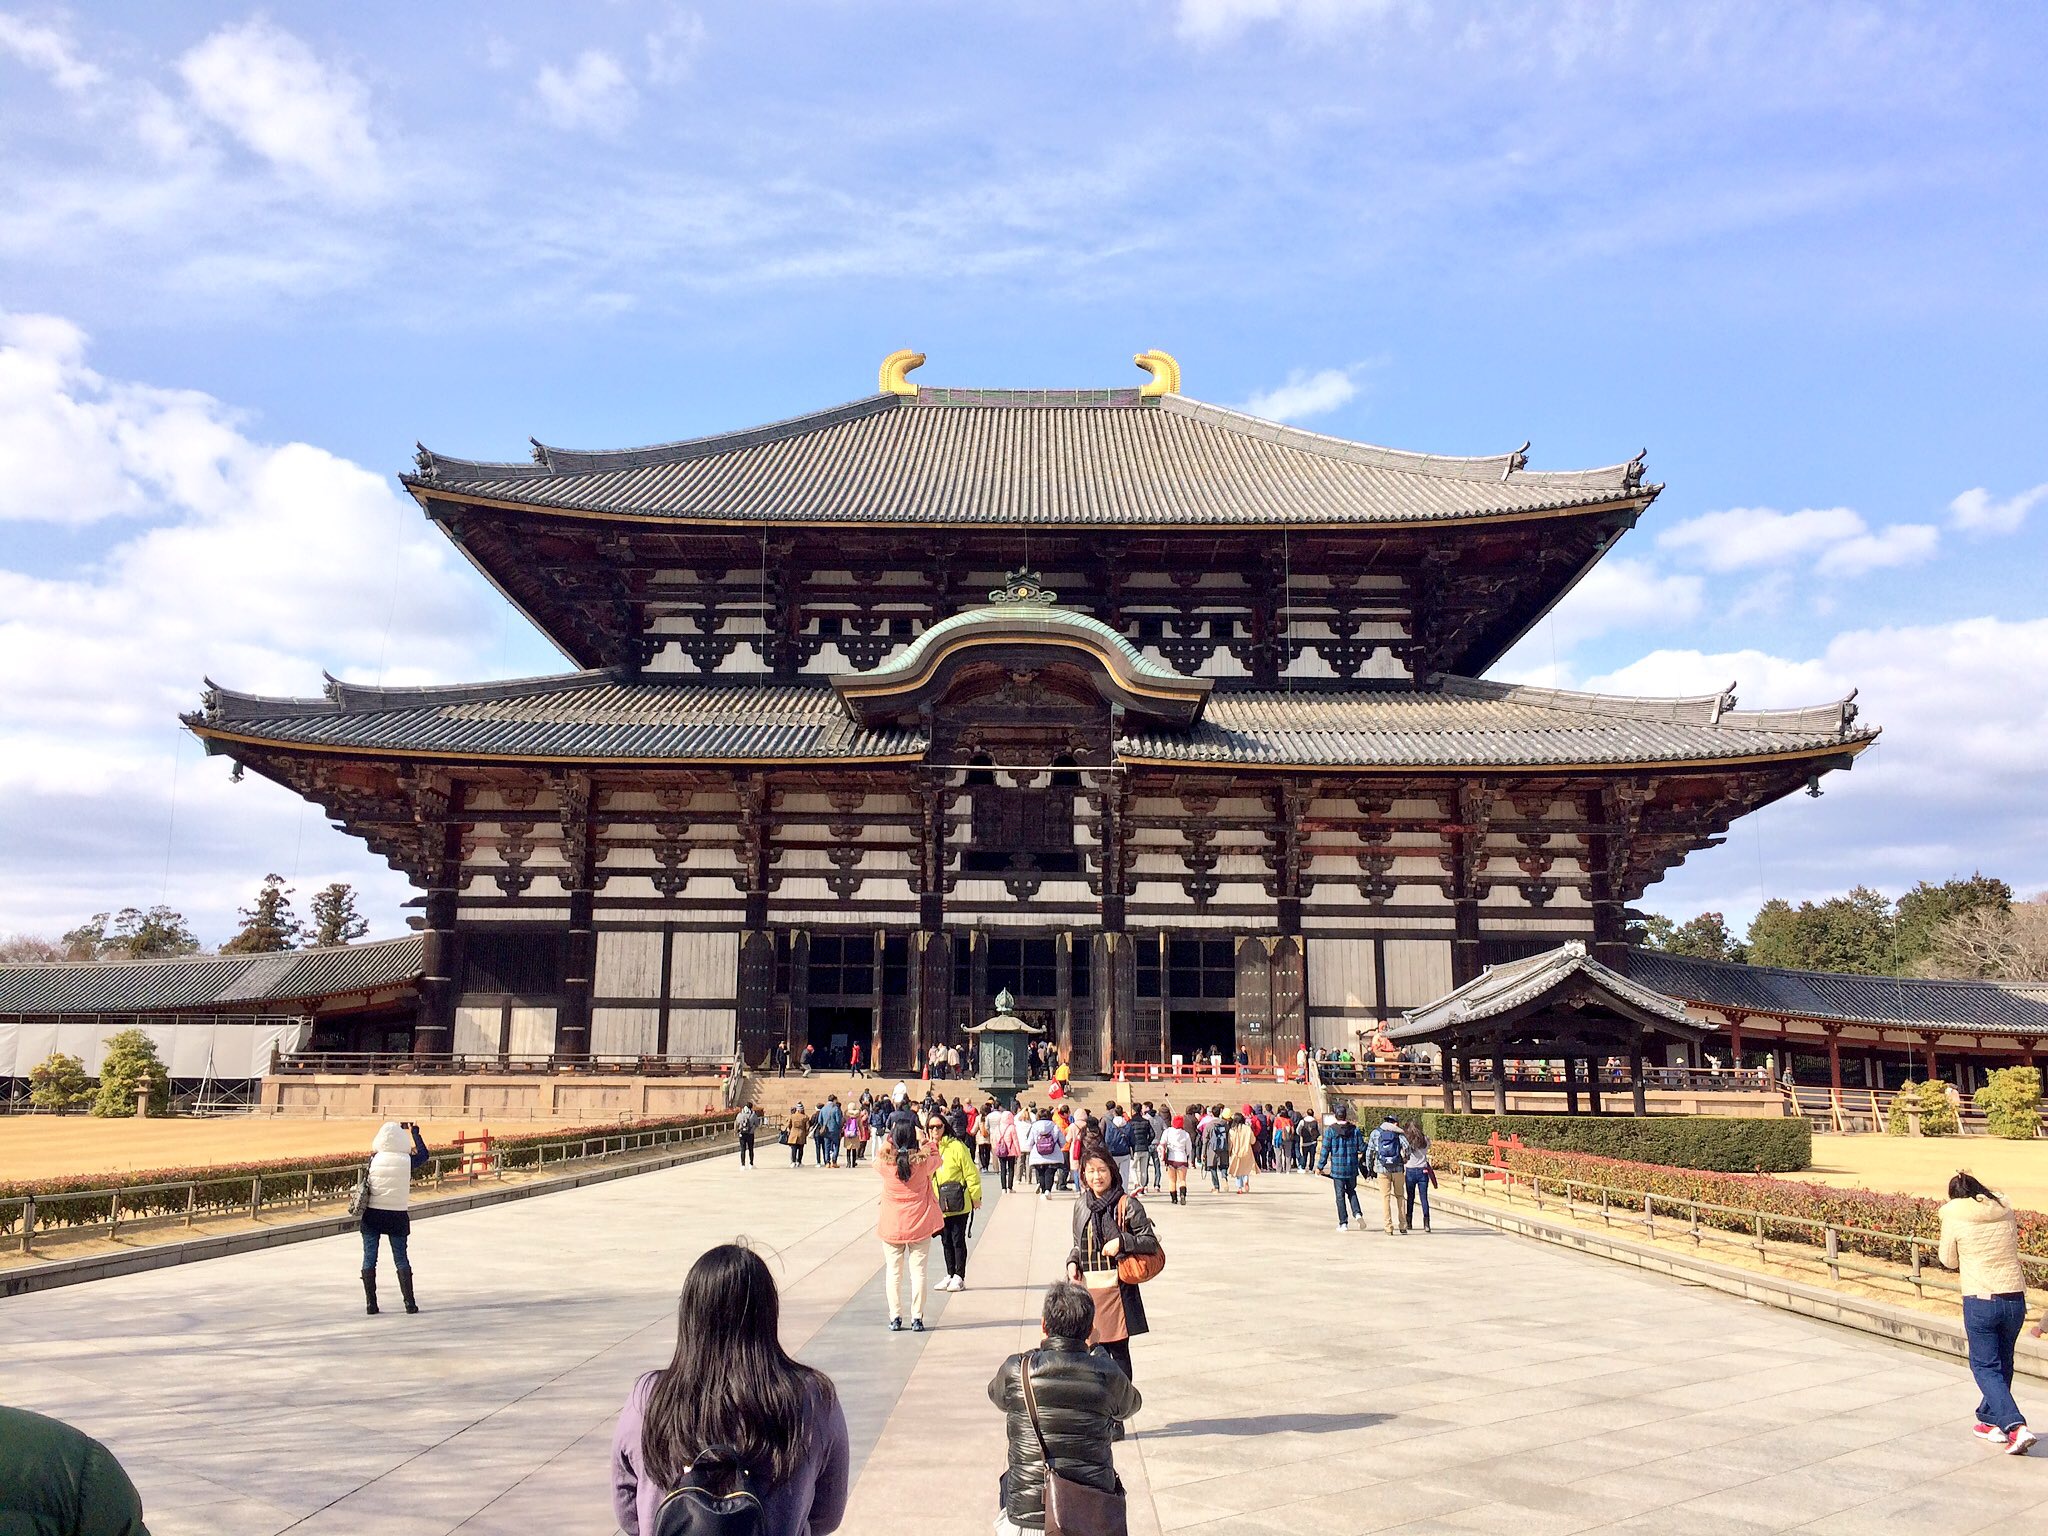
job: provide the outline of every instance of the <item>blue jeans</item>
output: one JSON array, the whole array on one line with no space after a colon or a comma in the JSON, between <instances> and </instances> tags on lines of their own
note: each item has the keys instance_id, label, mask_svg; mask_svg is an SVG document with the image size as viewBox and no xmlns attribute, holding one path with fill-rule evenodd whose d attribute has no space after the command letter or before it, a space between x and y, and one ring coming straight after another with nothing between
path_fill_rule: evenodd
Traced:
<instances>
[{"instance_id":1,"label":"blue jeans","mask_svg":"<svg viewBox=\"0 0 2048 1536\"><path fill-rule=\"evenodd\" d=\"M363 1270L375 1271L378 1261L380 1236L385 1235L366 1227L361 1232L363 1248ZM388 1234L395 1268L400 1271L410 1270L408 1250L409 1233L401 1231L395 1231Z\"/></svg>"},{"instance_id":2,"label":"blue jeans","mask_svg":"<svg viewBox=\"0 0 2048 1536\"><path fill-rule=\"evenodd\" d=\"M1415 1203L1419 1192L1422 1207L1424 1228L1430 1227L1431 1221L1429 1194L1429 1172L1427 1168L1413 1168L1406 1170L1406 1218L1409 1225L1413 1227Z\"/></svg>"},{"instance_id":3,"label":"blue jeans","mask_svg":"<svg viewBox=\"0 0 2048 1536\"><path fill-rule=\"evenodd\" d=\"M1988 1298L1964 1297L1962 1302L1970 1369L1982 1396L1976 1412L1978 1422L2008 1431L2026 1422L2011 1394L2015 1347L2026 1318L2026 1301L2023 1293L2009 1293Z\"/></svg>"},{"instance_id":4,"label":"blue jeans","mask_svg":"<svg viewBox=\"0 0 2048 1536\"><path fill-rule=\"evenodd\" d=\"M1363 1221L1363 1213L1357 1193L1355 1176L1350 1178L1342 1178L1332 1175L1331 1180L1339 1221L1347 1225L1353 1214Z\"/></svg>"}]
</instances>

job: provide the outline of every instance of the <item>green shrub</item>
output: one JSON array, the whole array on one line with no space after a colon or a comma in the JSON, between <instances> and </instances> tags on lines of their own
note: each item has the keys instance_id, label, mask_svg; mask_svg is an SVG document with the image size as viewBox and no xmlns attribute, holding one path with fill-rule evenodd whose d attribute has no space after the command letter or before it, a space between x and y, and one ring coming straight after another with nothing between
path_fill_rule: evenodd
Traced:
<instances>
[{"instance_id":1,"label":"green shrub","mask_svg":"<svg viewBox=\"0 0 2048 1536\"><path fill-rule=\"evenodd\" d=\"M1811 1128L1805 1119L1670 1115L1641 1117L1519 1114L1497 1115L1425 1111L1421 1116L1424 1131L1435 1141L1484 1144L1491 1135L1519 1135L1525 1145L1682 1168L1746 1173L1800 1171L1812 1165ZM1370 1116L1368 1124L1384 1111L1379 1106L1355 1105L1354 1117ZM1414 1113L1395 1110L1405 1120Z\"/></svg>"},{"instance_id":2,"label":"green shrub","mask_svg":"<svg viewBox=\"0 0 2048 1536\"><path fill-rule=\"evenodd\" d=\"M95 1090L80 1058L61 1052L54 1052L30 1071L31 1101L36 1107L61 1113L90 1104L93 1100Z\"/></svg>"},{"instance_id":3,"label":"green shrub","mask_svg":"<svg viewBox=\"0 0 2048 1536\"><path fill-rule=\"evenodd\" d=\"M2015 1067L1991 1071L1985 1086L1973 1095L1973 1105L1985 1118L1987 1129L1991 1134L2011 1139L2027 1140L2035 1138L2039 1132L2042 1079L2040 1069L2032 1067Z\"/></svg>"},{"instance_id":4,"label":"green shrub","mask_svg":"<svg viewBox=\"0 0 2048 1536\"><path fill-rule=\"evenodd\" d=\"M1938 1080L1916 1083L1909 1080L1900 1086L1887 1112L1886 1134L1897 1136L1909 1135L1911 1126L1909 1106L1917 1106L1919 1113L1919 1132L1925 1136L1951 1136L1960 1133L1959 1117L1948 1098L1946 1086Z\"/></svg>"},{"instance_id":5,"label":"green shrub","mask_svg":"<svg viewBox=\"0 0 2048 1536\"><path fill-rule=\"evenodd\" d=\"M95 1116L108 1118L131 1117L136 1113L136 1097L145 1080L149 1085L149 1106L151 1115L166 1115L169 1105L169 1075L150 1036L140 1029L128 1029L109 1038L100 1073L98 1092L91 1111Z\"/></svg>"},{"instance_id":6,"label":"green shrub","mask_svg":"<svg viewBox=\"0 0 2048 1536\"><path fill-rule=\"evenodd\" d=\"M1540 1179L1546 1192L1563 1195L1566 1182L1673 1200L1702 1201L1733 1208L1726 1212L1702 1211L1702 1223L1727 1230L1754 1231L1752 1211L1765 1212L1765 1235L1774 1240L1823 1243L1819 1232L1791 1221L1771 1222L1769 1216L1793 1217L1855 1229L1839 1235L1841 1249L1907 1264L1912 1254L1903 1237L1938 1238L1941 1200L1834 1187L1765 1176L1682 1169L1564 1152L1524 1148L1501 1152L1497 1164ZM1495 1163L1490 1146L1441 1141L1432 1146L1432 1157L1448 1193L1456 1194L1456 1162ZM2020 1208L2017 1212L2021 1252L2048 1259L2048 1215ZM2044 1266L2031 1265L2028 1273L2038 1281ZM1591 1203L1595 1197L1581 1189L1574 1197Z\"/></svg>"}]
</instances>

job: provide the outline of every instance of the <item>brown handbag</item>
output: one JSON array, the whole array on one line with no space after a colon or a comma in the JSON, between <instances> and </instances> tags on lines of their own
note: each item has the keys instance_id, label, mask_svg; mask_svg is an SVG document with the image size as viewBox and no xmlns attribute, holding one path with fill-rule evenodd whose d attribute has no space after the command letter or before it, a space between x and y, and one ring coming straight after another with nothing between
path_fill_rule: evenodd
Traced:
<instances>
[{"instance_id":1,"label":"brown handbag","mask_svg":"<svg viewBox=\"0 0 2048 1536\"><path fill-rule=\"evenodd\" d=\"M1128 1536L1126 1501L1123 1491L1109 1492L1058 1475L1040 1426L1030 1375L1029 1354L1018 1357L1023 1399L1046 1468L1043 1492L1044 1536Z\"/></svg>"},{"instance_id":2,"label":"brown handbag","mask_svg":"<svg viewBox=\"0 0 2048 1536\"><path fill-rule=\"evenodd\" d=\"M1135 1253L1119 1257L1116 1268L1118 1277L1122 1283L1134 1285L1142 1284L1162 1272L1167 1262L1162 1248L1150 1253ZM1124 1216L1129 1196L1119 1199L1117 1215L1119 1231L1124 1228Z\"/></svg>"}]
</instances>

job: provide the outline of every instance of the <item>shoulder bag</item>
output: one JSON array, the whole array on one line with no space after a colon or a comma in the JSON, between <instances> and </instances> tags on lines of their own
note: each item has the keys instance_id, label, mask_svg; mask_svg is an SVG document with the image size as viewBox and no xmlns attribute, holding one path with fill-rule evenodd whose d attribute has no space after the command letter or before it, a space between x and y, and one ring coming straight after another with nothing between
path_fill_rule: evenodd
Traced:
<instances>
[{"instance_id":1,"label":"shoulder bag","mask_svg":"<svg viewBox=\"0 0 2048 1536\"><path fill-rule=\"evenodd\" d=\"M350 1218L361 1219L365 1213L370 1192L370 1168L366 1165L351 1192L347 1212Z\"/></svg>"},{"instance_id":2,"label":"shoulder bag","mask_svg":"<svg viewBox=\"0 0 2048 1536\"><path fill-rule=\"evenodd\" d=\"M1046 1468L1043 1490L1044 1536L1127 1536L1126 1499L1121 1489L1112 1493L1059 1475L1042 1432L1031 1381L1029 1354L1018 1357L1023 1399Z\"/></svg>"},{"instance_id":3,"label":"shoulder bag","mask_svg":"<svg viewBox=\"0 0 2048 1536\"><path fill-rule=\"evenodd\" d=\"M1139 1285L1157 1276L1164 1269L1166 1261L1162 1246L1158 1251L1147 1253L1131 1253L1120 1256L1117 1261L1116 1272L1120 1283ZM1120 1231L1125 1229L1126 1210L1130 1199L1126 1196L1119 1199L1117 1214L1117 1224ZM1156 1230L1153 1236L1157 1243Z\"/></svg>"}]
</instances>

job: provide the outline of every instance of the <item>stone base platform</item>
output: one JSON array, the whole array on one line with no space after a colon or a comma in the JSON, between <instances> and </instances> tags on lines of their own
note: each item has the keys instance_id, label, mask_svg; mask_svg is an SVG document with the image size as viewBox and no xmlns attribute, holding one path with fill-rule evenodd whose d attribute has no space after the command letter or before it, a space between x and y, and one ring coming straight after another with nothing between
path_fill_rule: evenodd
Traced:
<instances>
[{"instance_id":1,"label":"stone base platform","mask_svg":"<svg viewBox=\"0 0 2048 1536\"><path fill-rule=\"evenodd\" d=\"M292 1073L267 1076L261 1083L258 1113L273 1115L379 1119L557 1120L583 1124L699 1114L724 1107L724 1081L716 1076L691 1077L587 1074L485 1073L440 1074L425 1072L361 1074Z\"/></svg>"}]
</instances>

